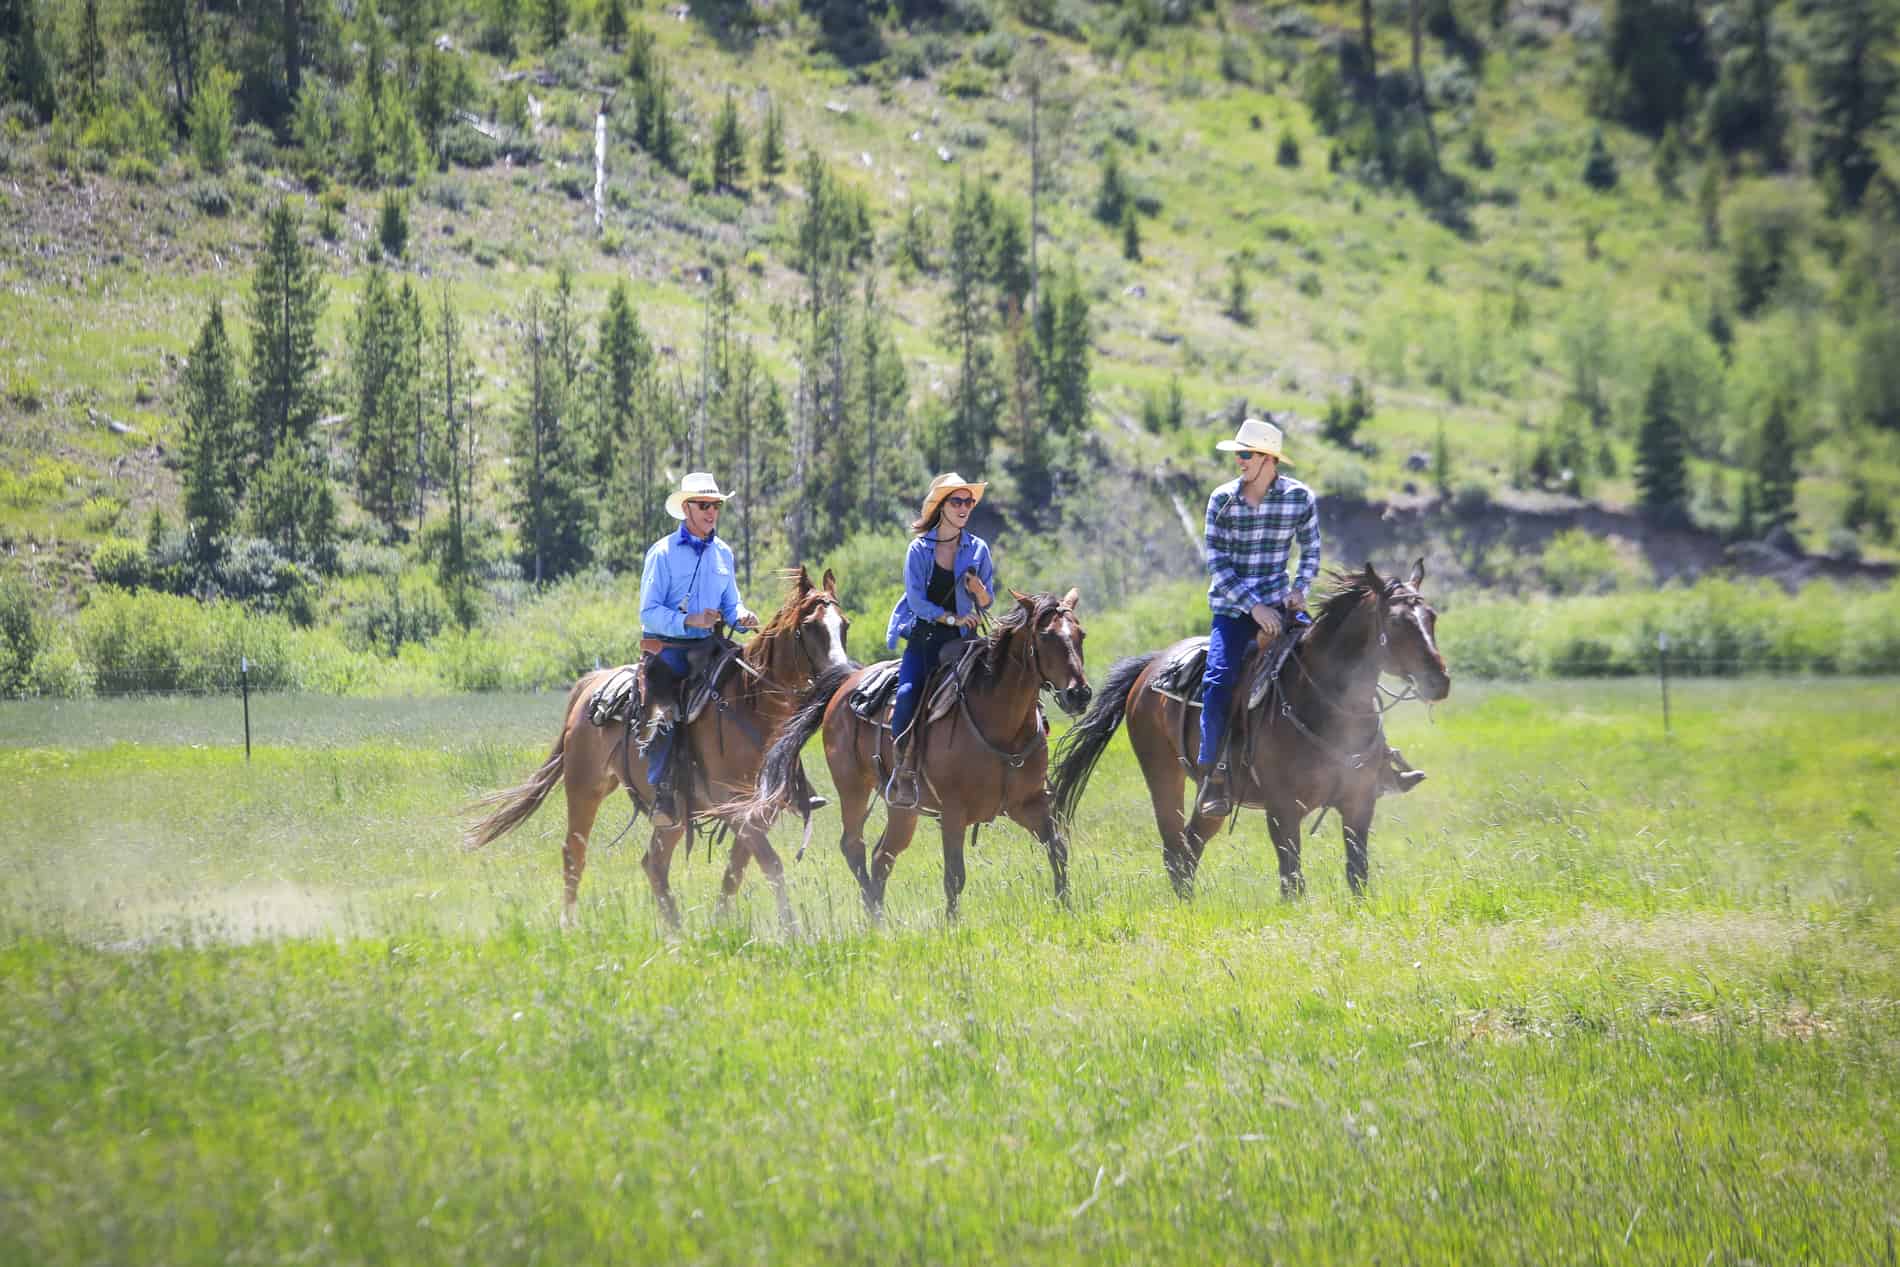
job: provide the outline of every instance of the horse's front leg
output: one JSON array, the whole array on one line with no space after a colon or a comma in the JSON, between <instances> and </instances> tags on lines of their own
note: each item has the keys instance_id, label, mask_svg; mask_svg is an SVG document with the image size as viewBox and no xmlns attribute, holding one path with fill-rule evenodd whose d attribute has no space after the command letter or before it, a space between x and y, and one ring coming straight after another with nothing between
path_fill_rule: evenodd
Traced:
<instances>
[{"instance_id":1,"label":"horse's front leg","mask_svg":"<svg viewBox=\"0 0 1900 1267\"><path fill-rule=\"evenodd\" d=\"M1290 899L1302 896L1306 890L1301 864L1301 821L1297 807L1289 804L1270 803L1267 812L1269 832L1275 849L1283 898Z\"/></svg>"},{"instance_id":2,"label":"horse's front leg","mask_svg":"<svg viewBox=\"0 0 1900 1267\"><path fill-rule=\"evenodd\" d=\"M965 884L964 836L966 825L961 815L946 804L943 809L940 821L942 836L944 871L943 882L946 899L946 917L952 924L958 920L960 896Z\"/></svg>"},{"instance_id":3,"label":"horse's front leg","mask_svg":"<svg viewBox=\"0 0 1900 1267\"><path fill-rule=\"evenodd\" d=\"M1342 835L1344 840L1346 876L1350 890L1356 896L1363 896L1369 879L1369 838L1377 792L1376 781L1368 780L1369 786L1362 794L1351 796L1341 808Z\"/></svg>"},{"instance_id":4,"label":"horse's front leg","mask_svg":"<svg viewBox=\"0 0 1900 1267\"><path fill-rule=\"evenodd\" d=\"M735 852L742 847L759 862L760 867L773 891L782 931L787 938L797 938L800 933L799 922L790 901L782 862L763 831L754 825L742 828L735 840Z\"/></svg>"},{"instance_id":5,"label":"horse's front leg","mask_svg":"<svg viewBox=\"0 0 1900 1267\"><path fill-rule=\"evenodd\" d=\"M1065 907L1069 907L1068 848L1066 838L1054 812L1052 796L1046 786L1038 796L1009 810L1009 816L1033 835L1045 847L1053 875L1055 897Z\"/></svg>"},{"instance_id":6,"label":"horse's front leg","mask_svg":"<svg viewBox=\"0 0 1900 1267\"><path fill-rule=\"evenodd\" d=\"M681 826L670 828L656 828L653 832L645 855L642 860L642 867L653 890L656 902L669 932L675 934L680 933L681 925L677 904L670 890L670 865L673 854L686 829Z\"/></svg>"}]
</instances>

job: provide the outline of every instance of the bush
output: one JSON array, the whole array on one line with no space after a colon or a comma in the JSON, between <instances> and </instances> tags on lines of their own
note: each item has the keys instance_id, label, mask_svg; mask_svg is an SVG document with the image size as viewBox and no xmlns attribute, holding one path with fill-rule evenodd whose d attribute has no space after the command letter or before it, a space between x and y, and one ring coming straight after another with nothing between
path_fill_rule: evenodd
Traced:
<instances>
[{"instance_id":1,"label":"bush","mask_svg":"<svg viewBox=\"0 0 1900 1267\"><path fill-rule=\"evenodd\" d=\"M378 230L379 242L384 252L393 258L400 258L405 251L410 231L405 200L392 191L385 194L381 205Z\"/></svg>"},{"instance_id":2,"label":"bush","mask_svg":"<svg viewBox=\"0 0 1900 1267\"><path fill-rule=\"evenodd\" d=\"M31 594L25 583L14 577L0 578L0 696L18 695L26 690L44 639L44 628L33 606Z\"/></svg>"},{"instance_id":3,"label":"bush","mask_svg":"<svg viewBox=\"0 0 1900 1267\"><path fill-rule=\"evenodd\" d=\"M231 195L223 182L214 178L208 177L195 181L189 188L189 198L201 213L214 217L221 218L229 214L233 206Z\"/></svg>"},{"instance_id":4,"label":"bush","mask_svg":"<svg viewBox=\"0 0 1900 1267\"><path fill-rule=\"evenodd\" d=\"M1279 166L1287 168L1299 168L1301 161L1301 151L1297 140L1290 129L1283 129L1279 137L1276 150L1276 162Z\"/></svg>"},{"instance_id":5,"label":"bush","mask_svg":"<svg viewBox=\"0 0 1900 1267\"><path fill-rule=\"evenodd\" d=\"M495 143L466 123L457 122L444 130L440 139L440 154L446 162L466 168L478 169L490 166L497 160L499 151Z\"/></svg>"},{"instance_id":6,"label":"bush","mask_svg":"<svg viewBox=\"0 0 1900 1267\"><path fill-rule=\"evenodd\" d=\"M142 541L121 537L109 537L94 548L92 556L92 565L95 578L103 584L132 590L146 582L148 562L146 546Z\"/></svg>"},{"instance_id":7,"label":"bush","mask_svg":"<svg viewBox=\"0 0 1900 1267\"><path fill-rule=\"evenodd\" d=\"M108 693L190 690L196 691L233 690L238 682L240 656L251 659L251 685L259 689L289 689L300 685L291 626L282 617L250 615L238 603L202 602L186 597L109 588L97 592L77 620L76 645L99 690Z\"/></svg>"}]
</instances>

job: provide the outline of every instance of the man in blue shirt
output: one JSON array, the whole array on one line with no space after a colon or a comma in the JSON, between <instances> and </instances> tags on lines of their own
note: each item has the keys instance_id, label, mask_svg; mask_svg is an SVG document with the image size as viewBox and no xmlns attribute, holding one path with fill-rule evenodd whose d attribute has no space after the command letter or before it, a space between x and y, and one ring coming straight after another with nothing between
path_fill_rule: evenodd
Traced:
<instances>
[{"instance_id":1,"label":"man in blue shirt","mask_svg":"<svg viewBox=\"0 0 1900 1267\"><path fill-rule=\"evenodd\" d=\"M1242 422L1235 439L1217 442L1217 449L1236 454L1239 476L1215 489L1206 508L1203 555L1210 574L1209 600L1213 618L1203 682L1197 814L1227 816L1233 809L1223 745L1245 653L1259 631L1271 644L1294 619L1305 620L1306 595L1320 568L1321 548L1316 497L1308 486L1282 472L1284 435L1279 427L1255 417ZM1389 751L1381 787L1405 792L1424 777L1421 772L1393 770L1395 754ZM1301 552L1296 576L1288 578L1287 565L1295 541Z\"/></svg>"},{"instance_id":2,"label":"man in blue shirt","mask_svg":"<svg viewBox=\"0 0 1900 1267\"><path fill-rule=\"evenodd\" d=\"M715 533L721 510L727 498L711 474L696 472L685 475L679 488L670 493L664 505L669 515L683 523L678 531L654 543L645 556L639 601L644 645L660 644L655 655L682 681L690 672L689 651L712 636L713 628L722 621L735 628L757 628L759 619L740 600L732 551ZM646 749L648 779L655 791L654 824L661 827L678 825L677 807L668 763L673 737L670 726L658 732Z\"/></svg>"}]
</instances>

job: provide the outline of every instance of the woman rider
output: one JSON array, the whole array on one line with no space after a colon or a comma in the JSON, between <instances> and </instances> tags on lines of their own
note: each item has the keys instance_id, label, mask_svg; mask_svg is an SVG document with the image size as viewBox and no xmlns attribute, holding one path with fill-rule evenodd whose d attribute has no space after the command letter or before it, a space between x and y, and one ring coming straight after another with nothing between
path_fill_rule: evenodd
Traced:
<instances>
[{"instance_id":1,"label":"woman rider","mask_svg":"<svg viewBox=\"0 0 1900 1267\"><path fill-rule=\"evenodd\" d=\"M906 639L889 727L899 755L884 795L893 808L915 808L920 800L911 729L924 687L943 647L956 639L973 637L982 612L991 607L994 583L992 561L987 543L966 529L973 509L987 487L986 482L969 481L952 471L932 480L919 514L910 526L916 536L906 553L904 593L894 606L887 632L887 646L895 649L899 636Z\"/></svg>"}]
</instances>

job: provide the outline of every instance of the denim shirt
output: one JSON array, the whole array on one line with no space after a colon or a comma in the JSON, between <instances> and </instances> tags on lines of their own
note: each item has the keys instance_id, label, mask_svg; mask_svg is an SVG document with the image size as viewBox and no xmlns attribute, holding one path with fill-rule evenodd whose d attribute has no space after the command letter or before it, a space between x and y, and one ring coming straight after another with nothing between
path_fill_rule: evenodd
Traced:
<instances>
[{"instance_id":1,"label":"denim shirt","mask_svg":"<svg viewBox=\"0 0 1900 1267\"><path fill-rule=\"evenodd\" d=\"M907 637L919 621L934 622L948 610L930 601L925 595L934 562L935 542L931 536L920 536L911 543L905 559L905 593L894 606L887 631L887 648L896 648L899 637ZM964 571L973 567L994 602L995 585L989 546L979 537L965 530L960 537L952 570L955 580L954 597L956 616L966 616L977 610L976 602L963 582ZM973 637L974 630L960 629L960 636Z\"/></svg>"},{"instance_id":2,"label":"denim shirt","mask_svg":"<svg viewBox=\"0 0 1900 1267\"><path fill-rule=\"evenodd\" d=\"M682 539L683 528L656 542L645 555L640 594L641 626L646 633L674 639L694 639L710 637L711 629L687 627L684 617L709 608L718 608L728 625L735 625L747 611L739 598L732 550L715 535L701 555Z\"/></svg>"}]
</instances>

